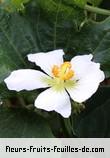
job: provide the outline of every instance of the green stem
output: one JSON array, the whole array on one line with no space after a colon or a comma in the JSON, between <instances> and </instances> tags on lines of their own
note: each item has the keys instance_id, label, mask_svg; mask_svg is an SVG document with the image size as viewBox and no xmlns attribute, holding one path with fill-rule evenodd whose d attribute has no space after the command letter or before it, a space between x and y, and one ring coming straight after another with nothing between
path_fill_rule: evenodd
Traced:
<instances>
[{"instance_id":1,"label":"green stem","mask_svg":"<svg viewBox=\"0 0 110 158\"><path fill-rule=\"evenodd\" d=\"M70 116L71 126L72 133L75 137L76 134L74 130L74 120L73 122L74 118L71 116L73 115Z\"/></svg>"},{"instance_id":2,"label":"green stem","mask_svg":"<svg viewBox=\"0 0 110 158\"><path fill-rule=\"evenodd\" d=\"M70 119L74 119L70 117L72 116L69 117L71 118L64 119L64 121L65 127L70 137L76 137L75 134L73 127L73 121Z\"/></svg>"},{"instance_id":3,"label":"green stem","mask_svg":"<svg viewBox=\"0 0 110 158\"><path fill-rule=\"evenodd\" d=\"M84 9L88 11L92 12L103 15L109 15L110 17L110 10L103 9L96 7L91 6L89 5L85 5Z\"/></svg>"},{"instance_id":4,"label":"green stem","mask_svg":"<svg viewBox=\"0 0 110 158\"><path fill-rule=\"evenodd\" d=\"M70 137L72 137L72 133L71 126L69 118L68 119L64 119L64 121L65 127Z\"/></svg>"},{"instance_id":5,"label":"green stem","mask_svg":"<svg viewBox=\"0 0 110 158\"><path fill-rule=\"evenodd\" d=\"M67 126L65 124L65 120L61 117L59 117L60 119L61 126L65 137L71 138L69 137L71 137L69 132L68 131Z\"/></svg>"}]
</instances>

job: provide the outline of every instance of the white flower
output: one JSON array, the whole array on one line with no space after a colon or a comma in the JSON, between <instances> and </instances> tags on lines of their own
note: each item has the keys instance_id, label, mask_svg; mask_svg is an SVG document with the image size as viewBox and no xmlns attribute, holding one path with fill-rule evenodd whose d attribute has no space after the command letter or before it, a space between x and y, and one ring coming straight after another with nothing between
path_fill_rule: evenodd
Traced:
<instances>
[{"instance_id":1,"label":"white flower","mask_svg":"<svg viewBox=\"0 0 110 158\"><path fill-rule=\"evenodd\" d=\"M29 54L28 56L28 60L32 62L35 62L45 73L36 70L28 69L22 69L14 71L4 80L7 85L8 89L13 90L19 91L24 90L32 90L40 88L48 88L43 92L39 95L35 101L35 106L38 108L43 109L47 111L52 111L54 110L59 113L65 118L70 116L71 112L71 107L70 98L75 101L79 103L86 101L89 98L95 93L98 88L99 84L103 81L105 77L103 71L100 70L100 64L95 62L91 61L93 57L90 53L90 55L83 55L74 57L70 62L65 62L63 61L63 57L64 53L63 50L55 50L47 53L43 53Z\"/></svg>"}]
</instances>

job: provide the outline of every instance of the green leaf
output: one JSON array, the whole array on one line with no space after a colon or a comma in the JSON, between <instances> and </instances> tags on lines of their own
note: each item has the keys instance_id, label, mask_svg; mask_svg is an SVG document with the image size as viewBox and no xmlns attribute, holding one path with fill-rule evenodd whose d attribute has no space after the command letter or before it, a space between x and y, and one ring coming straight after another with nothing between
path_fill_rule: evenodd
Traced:
<instances>
[{"instance_id":1,"label":"green leaf","mask_svg":"<svg viewBox=\"0 0 110 158\"><path fill-rule=\"evenodd\" d=\"M88 0L73 0L75 4L81 7L84 7L86 5L87 1Z\"/></svg>"},{"instance_id":2,"label":"green leaf","mask_svg":"<svg viewBox=\"0 0 110 158\"><path fill-rule=\"evenodd\" d=\"M6 78L12 70L15 70L21 68L26 68L27 66L27 59L26 55L32 51L38 51L38 47L37 46L36 41L33 30L31 29L30 25L26 19L18 14L14 14L8 15L8 14L1 11L0 12L0 83L2 83L5 77ZM3 92L3 88L5 92L6 88L5 90L2 85L0 85L1 93Z\"/></svg>"},{"instance_id":3,"label":"green leaf","mask_svg":"<svg viewBox=\"0 0 110 158\"><path fill-rule=\"evenodd\" d=\"M62 1L69 5L72 5L73 8L75 4L77 6L83 8L84 8L84 7L86 4L88 0L68 0L70 1L66 0L64 0Z\"/></svg>"},{"instance_id":4,"label":"green leaf","mask_svg":"<svg viewBox=\"0 0 110 158\"><path fill-rule=\"evenodd\" d=\"M39 44L40 48L40 50L45 51L51 50L59 48L63 48L65 50L74 50L75 47L73 46L71 42L73 41L75 32L77 32L79 27L81 23L84 19L84 14L83 10L79 9L75 9L69 6L67 6L61 1L56 1L48 0L44 2L43 0L38 0L37 2L36 0L37 10L35 5L31 11L30 7L27 13L27 17L31 24L33 25L34 31L37 37L37 43ZM35 20L31 18L34 15ZM66 33L64 36L64 32L66 31Z\"/></svg>"},{"instance_id":5,"label":"green leaf","mask_svg":"<svg viewBox=\"0 0 110 158\"><path fill-rule=\"evenodd\" d=\"M77 136L80 137L109 137L110 135L110 116L109 118L110 112L110 98L109 96L110 92L110 88L104 87L106 88L102 87L104 88L99 89L95 95L89 100L88 100L86 104L86 108L84 112L83 112L79 115L75 117L74 115L73 117L73 121L75 124L75 131Z\"/></svg>"},{"instance_id":6,"label":"green leaf","mask_svg":"<svg viewBox=\"0 0 110 158\"><path fill-rule=\"evenodd\" d=\"M97 62L101 63L101 67L104 72L106 73L106 77L109 77L110 75L110 17L108 18L102 22L97 22L90 21L86 24L83 27L79 32L74 33L74 36L71 45L73 45L75 47L76 51L76 53L83 54L88 54L92 53L94 56L94 61Z\"/></svg>"},{"instance_id":7,"label":"green leaf","mask_svg":"<svg viewBox=\"0 0 110 158\"><path fill-rule=\"evenodd\" d=\"M5 0L2 2L1 0L1 8L9 12L13 12L21 10L24 10L24 5L22 4L24 4L30 1L31 0Z\"/></svg>"},{"instance_id":8,"label":"green leaf","mask_svg":"<svg viewBox=\"0 0 110 158\"><path fill-rule=\"evenodd\" d=\"M106 19L100 26L100 27L103 32L103 37L100 41L93 53L94 54L94 58L96 62L98 62L102 64L102 68L105 72L107 77L110 77L110 18Z\"/></svg>"},{"instance_id":9,"label":"green leaf","mask_svg":"<svg viewBox=\"0 0 110 158\"><path fill-rule=\"evenodd\" d=\"M84 19L84 13L82 9L79 8L78 9L76 5L71 6L70 4L72 3L75 4L71 1L73 0L70 0L69 2L66 0L45 0L47 1L41 0L39 0L35 1L36 5L35 5L39 11L40 8L42 13L42 11L46 13L45 14L49 16L49 20L48 18L49 22L51 19L51 17L53 21L53 18L57 18L57 17L64 20L64 19L66 20L70 20L70 19L72 20L73 18L82 19L82 16Z\"/></svg>"},{"instance_id":10,"label":"green leaf","mask_svg":"<svg viewBox=\"0 0 110 158\"><path fill-rule=\"evenodd\" d=\"M55 137L53 136L48 124L47 123L43 118L39 116L35 113L24 109L18 109L20 108L14 109L7 108L1 107L0 108L0 138L30 138L36 138Z\"/></svg>"}]
</instances>

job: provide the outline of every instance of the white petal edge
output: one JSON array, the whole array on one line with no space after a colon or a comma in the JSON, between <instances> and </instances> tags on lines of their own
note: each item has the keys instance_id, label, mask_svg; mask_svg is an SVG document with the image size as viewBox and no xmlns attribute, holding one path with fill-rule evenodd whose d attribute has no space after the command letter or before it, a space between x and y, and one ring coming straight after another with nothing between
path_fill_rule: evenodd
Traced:
<instances>
[{"instance_id":1,"label":"white petal edge","mask_svg":"<svg viewBox=\"0 0 110 158\"><path fill-rule=\"evenodd\" d=\"M65 90L60 92L53 90L55 89L50 88L46 90L39 95L35 101L35 106L38 108L43 109L47 111L53 111L53 110L57 112L63 116L64 118L68 118L70 116L71 112L71 105L69 96Z\"/></svg>"},{"instance_id":2,"label":"white petal edge","mask_svg":"<svg viewBox=\"0 0 110 158\"><path fill-rule=\"evenodd\" d=\"M58 49L60 50L56 50L45 53L43 52L32 54L30 54L27 56L29 61L33 62L37 65L41 67L41 69L47 73L48 75L53 76L52 72L52 68L54 65L58 65L58 66L63 63L63 57L64 53L62 49Z\"/></svg>"},{"instance_id":3,"label":"white petal edge","mask_svg":"<svg viewBox=\"0 0 110 158\"><path fill-rule=\"evenodd\" d=\"M81 55L73 57L71 61L73 71L75 72L75 78L79 79L80 78L86 73L86 71L90 65L90 64L94 62L91 61L93 57L93 55L91 54L87 55Z\"/></svg>"},{"instance_id":4,"label":"white petal edge","mask_svg":"<svg viewBox=\"0 0 110 158\"><path fill-rule=\"evenodd\" d=\"M79 79L79 80L73 88L69 89L67 89L68 92L73 100L77 102L81 103L85 101L91 97L97 90L99 86L100 82L102 82L103 81L105 77L104 72L100 70L99 65L96 63L94 63L89 66L91 67L88 67L88 71L85 72L87 73L83 75L81 79Z\"/></svg>"},{"instance_id":5,"label":"white petal edge","mask_svg":"<svg viewBox=\"0 0 110 158\"><path fill-rule=\"evenodd\" d=\"M20 92L18 91L25 90L32 90L40 88L45 88L49 86L47 84L43 82L43 79L48 77L48 76L41 72L36 70L30 69L19 69L21 70L16 70L11 73L4 81L6 84L9 90L14 90Z\"/></svg>"}]
</instances>

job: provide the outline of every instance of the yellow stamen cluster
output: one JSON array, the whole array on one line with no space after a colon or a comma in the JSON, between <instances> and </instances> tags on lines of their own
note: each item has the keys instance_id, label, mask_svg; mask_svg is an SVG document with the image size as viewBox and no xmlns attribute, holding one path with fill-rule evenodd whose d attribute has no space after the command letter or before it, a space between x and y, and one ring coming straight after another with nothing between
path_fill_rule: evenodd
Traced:
<instances>
[{"instance_id":1,"label":"yellow stamen cluster","mask_svg":"<svg viewBox=\"0 0 110 158\"><path fill-rule=\"evenodd\" d=\"M69 62L64 62L63 65L62 63L60 67L56 65L54 65L52 69L52 74L53 72L54 77L58 78L62 80L67 80L71 79L74 75L74 72L71 68L71 63Z\"/></svg>"}]
</instances>

